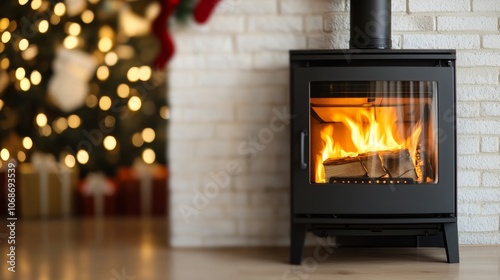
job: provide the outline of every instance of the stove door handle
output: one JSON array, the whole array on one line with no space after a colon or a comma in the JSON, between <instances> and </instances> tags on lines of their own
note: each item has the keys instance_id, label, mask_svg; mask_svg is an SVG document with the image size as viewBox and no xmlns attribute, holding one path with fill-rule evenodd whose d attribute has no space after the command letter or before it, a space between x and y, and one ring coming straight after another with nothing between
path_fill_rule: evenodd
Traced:
<instances>
[{"instance_id":1,"label":"stove door handle","mask_svg":"<svg viewBox=\"0 0 500 280\"><path fill-rule=\"evenodd\" d=\"M302 130L301 132L300 151L300 155L301 163L300 165L301 169L306 169L307 167L307 163L305 160L305 145L306 137L308 134L307 130Z\"/></svg>"}]
</instances>

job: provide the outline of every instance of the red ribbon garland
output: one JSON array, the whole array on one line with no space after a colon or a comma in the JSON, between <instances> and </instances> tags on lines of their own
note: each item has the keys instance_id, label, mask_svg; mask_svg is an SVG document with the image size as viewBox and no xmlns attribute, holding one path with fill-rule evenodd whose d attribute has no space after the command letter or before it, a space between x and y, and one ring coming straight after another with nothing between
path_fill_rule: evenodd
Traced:
<instances>
[{"instance_id":1,"label":"red ribbon garland","mask_svg":"<svg viewBox=\"0 0 500 280\"><path fill-rule=\"evenodd\" d=\"M168 29L168 20L179 4L181 0L164 0L160 2L161 6L161 11L157 18L153 21L152 26L153 32L160 42L160 51L154 62L155 69L163 69L172 57L175 51L175 46L171 35ZM214 9L220 0L200 0L197 4L194 10L194 19L196 22L201 24L206 22L212 13Z\"/></svg>"},{"instance_id":2,"label":"red ribbon garland","mask_svg":"<svg viewBox=\"0 0 500 280\"><path fill-rule=\"evenodd\" d=\"M153 21L152 26L153 32L160 42L160 51L154 62L155 67L158 69L164 69L164 68L173 55L175 51L175 46L172 38L168 29L168 20L174 11L177 6L180 2L180 0L164 0L160 3L161 7L160 13L157 18Z\"/></svg>"},{"instance_id":3,"label":"red ribbon garland","mask_svg":"<svg viewBox=\"0 0 500 280\"><path fill-rule=\"evenodd\" d=\"M194 13L194 18L196 22L201 23L205 23L208 19L212 13L214 9L220 0L200 0L200 1L195 8Z\"/></svg>"}]
</instances>

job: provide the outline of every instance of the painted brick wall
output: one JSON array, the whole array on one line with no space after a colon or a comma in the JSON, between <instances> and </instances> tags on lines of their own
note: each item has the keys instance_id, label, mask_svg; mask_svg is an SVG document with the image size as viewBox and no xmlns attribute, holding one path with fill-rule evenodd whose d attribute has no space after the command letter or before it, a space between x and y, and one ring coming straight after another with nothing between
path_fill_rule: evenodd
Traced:
<instances>
[{"instance_id":1,"label":"painted brick wall","mask_svg":"<svg viewBox=\"0 0 500 280\"><path fill-rule=\"evenodd\" d=\"M209 24L175 29L177 53L170 66L169 78L170 82L171 123L169 133L169 150L171 173L171 242L173 246L214 246L283 245L288 243L289 195L289 148L287 119L288 101L288 50L308 48L348 48L349 4L344 0L223 0ZM500 87L499 80L500 58L500 39L499 30L500 0L393 0L393 48L453 48L458 50L458 148L459 220L460 242L464 244L500 244L499 218L500 214Z\"/></svg>"}]
</instances>

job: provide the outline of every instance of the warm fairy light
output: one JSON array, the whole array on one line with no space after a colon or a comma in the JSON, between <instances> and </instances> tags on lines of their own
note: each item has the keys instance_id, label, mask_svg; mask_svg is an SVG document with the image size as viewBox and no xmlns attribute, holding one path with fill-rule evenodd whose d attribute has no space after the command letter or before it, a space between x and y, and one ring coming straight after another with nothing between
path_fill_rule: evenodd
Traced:
<instances>
[{"instance_id":1,"label":"warm fairy light","mask_svg":"<svg viewBox=\"0 0 500 280\"><path fill-rule=\"evenodd\" d=\"M3 148L0 152L0 157L3 161L7 161L10 157L10 155L9 151L5 148Z\"/></svg>"},{"instance_id":2,"label":"warm fairy light","mask_svg":"<svg viewBox=\"0 0 500 280\"><path fill-rule=\"evenodd\" d=\"M69 23L67 29L68 33L73 36L78 36L81 32L81 26L77 23Z\"/></svg>"},{"instance_id":3,"label":"warm fairy light","mask_svg":"<svg viewBox=\"0 0 500 280\"><path fill-rule=\"evenodd\" d=\"M72 168L76 165L76 160L74 156L70 154L67 154L64 159L64 162L67 167Z\"/></svg>"},{"instance_id":4,"label":"warm fairy light","mask_svg":"<svg viewBox=\"0 0 500 280\"><path fill-rule=\"evenodd\" d=\"M94 19L94 13L90 10L86 10L81 14L81 18L83 22L87 24L91 23Z\"/></svg>"},{"instance_id":5,"label":"warm fairy light","mask_svg":"<svg viewBox=\"0 0 500 280\"><path fill-rule=\"evenodd\" d=\"M68 125L68 122L66 118L62 117L60 117L53 123L54 131L55 129L56 133L60 133L67 129Z\"/></svg>"},{"instance_id":6,"label":"warm fairy light","mask_svg":"<svg viewBox=\"0 0 500 280\"><path fill-rule=\"evenodd\" d=\"M127 79L131 82L135 82L139 80L140 72L138 67L131 67L127 72Z\"/></svg>"},{"instance_id":7,"label":"warm fairy light","mask_svg":"<svg viewBox=\"0 0 500 280\"><path fill-rule=\"evenodd\" d=\"M19 86L20 86L21 90L26 91L27 91L31 88L31 84L29 79L25 77L26 78L21 79Z\"/></svg>"},{"instance_id":8,"label":"warm fairy light","mask_svg":"<svg viewBox=\"0 0 500 280\"><path fill-rule=\"evenodd\" d=\"M152 74L152 71L150 67L148 66L141 66L139 69L139 79L142 81L146 81L150 79Z\"/></svg>"},{"instance_id":9,"label":"warm fairy light","mask_svg":"<svg viewBox=\"0 0 500 280\"><path fill-rule=\"evenodd\" d=\"M116 148L117 143L116 139L112 136L106 136L104 139L103 144L105 149L110 150L110 151Z\"/></svg>"},{"instance_id":10,"label":"warm fairy light","mask_svg":"<svg viewBox=\"0 0 500 280\"><path fill-rule=\"evenodd\" d=\"M19 50L23 51L27 49L29 46L29 41L26 39L21 39L19 42L19 46L18 44Z\"/></svg>"},{"instance_id":11,"label":"warm fairy light","mask_svg":"<svg viewBox=\"0 0 500 280\"><path fill-rule=\"evenodd\" d=\"M137 111L141 108L142 104L140 97L134 96L130 98L128 102L128 108L132 111Z\"/></svg>"},{"instance_id":12,"label":"warm fairy light","mask_svg":"<svg viewBox=\"0 0 500 280\"><path fill-rule=\"evenodd\" d=\"M36 122L39 127L42 127L46 125L48 121L48 120L45 114L41 113L39 113L36 117Z\"/></svg>"},{"instance_id":13,"label":"warm fairy light","mask_svg":"<svg viewBox=\"0 0 500 280\"><path fill-rule=\"evenodd\" d=\"M89 155L87 151L83 150L79 150L77 153L77 159L80 164L86 164L89 160Z\"/></svg>"},{"instance_id":14,"label":"warm fairy light","mask_svg":"<svg viewBox=\"0 0 500 280\"><path fill-rule=\"evenodd\" d=\"M34 10L38 10L41 6L42 5L42 1L40 0L32 0L31 4L31 8Z\"/></svg>"},{"instance_id":15,"label":"warm fairy light","mask_svg":"<svg viewBox=\"0 0 500 280\"><path fill-rule=\"evenodd\" d=\"M79 127L81 123L81 118L76 115L73 114L68 117L68 126L73 129Z\"/></svg>"},{"instance_id":16,"label":"warm fairy light","mask_svg":"<svg viewBox=\"0 0 500 280\"><path fill-rule=\"evenodd\" d=\"M38 29L40 33L46 33L48 31L49 27L49 22L47 20L44 20L40 21L38 25Z\"/></svg>"},{"instance_id":17,"label":"warm fairy light","mask_svg":"<svg viewBox=\"0 0 500 280\"><path fill-rule=\"evenodd\" d=\"M77 47L78 43L78 39L74 36L71 36L71 35L65 38L63 42L64 47L68 49L73 49Z\"/></svg>"},{"instance_id":18,"label":"warm fairy light","mask_svg":"<svg viewBox=\"0 0 500 280\"><path fill-rule=\"evenodd\" d=\"M32 148L33 144L33 142L31 138L29 137L24 137L22 141L22 144L24 148L28 150Z\"/></svg>"},{"instance_id":19,"label":"warm fairy light","mask_svg":"<svg viewBox=\"0 0 500 280\"><path fill-rule=\"evenodd\" d=\"M42 135L47 137L48 135L49 137L52 132L52 131L51 127L48 125L46 125L41 128L41 133Z\"/></svg>"},{"instance_id":20,"label":"warm fairy light","mask_svg":"<svg viewBox=\"0 0 500 280\"><path fill-rule=\"evenodd\" d=\"M106 116L104 120L104 122L105 126L110 128L114 126L116 122L115 118L112 116Z\"/></svg>"},{"instance_id":21,"label":"warm fairy light","mask_svg":"<svg viewBox=\"0 0 500 280\"><path fill-rule=\"evenodd\" d=\"M5 49L5 44L3 44L0 40L0 53L3 53Z\"/></svg>"},{"instance_id":22,"label":"warm fairy light","mask_svg":"<svg viewBox=\"0 0 500 280\"><path fill-rule=\"evenodd\" d=\"M99 101L99 106L101 110L105 111L109 110L112 104L111 98L107 96L102 96Z\"/></svg>"},{"instance_id":23,"label":"warm fairy light","mask_svg":"<svg viewBox=\"0 0 500 280\"><path fill-rule=\"evenodd\" d=\"M19 151L18 150L17 157L20 162L24 162L26 159L26 155L23 151Z\"/></svg>"},{"instance_id":24,"label":"warm fairy light","mask_svg":"<svg viewBox=\"0 0 500 280\"><path fill-rule=\"evenodd\" d=\"M31 73L30 78L31 82L33 85L37 85L40 84L40 83L42 79L41 73L39 71L35 70Z\"/></svg>"},{"instance_id":25,"label":"warm fairy light","mask_svg":"<svg viewBox=\"0 0 500 280\"><path fill-rule=\"evenodd\" d=\"M4 103L0 98L0 111L3 107Z\"/></svg>"},{"instance_id":26,"label":"warm fairy light","mask_svg":"<svg viewBox=\"0 0 500 280\"><path fill-rule=\"evenodd\" d=\"M132 138L132 143L135 147L139 147L143 145L144 141L142 137L141 133L135 133Z\"/></svg>"},{"instance_id":27,"label":"warm fairy light","mask_svg":"<svg viewBox=\"0 0 500 280\"><path fill-rule=\"evenodd\" d=\"M96 107L98 103L98 100L96 96L92 94L90 95L88 95L85 102L87 107L92 108Z\"/></svg>"},{"instance_id":28,"label":"warm fairy light","mask_svg":"<svg viewBox=\"0 0 500 280\"><path fill-rule=\"evenodd\" d=\"M24 78L26 74L26 72L24 68L22 67L20 67L16 69L15 74L16 79L20 80Z\"/></svg>"},{"instance_id":29,"label":"warm fairy light","mask_svg":"<svg viewBox=\"0 0 500 280\"><path fill-rule=\"evenodd\" d=\"M22 52L22 56L24 60L28 61L36 57L38 53L38 47L35 45L30 45L26 50Z\"/></svg>"},{"instance_id":30,"label":"warm fairy light","mask_svg":"<svg viewBox=\"0 0 500 280\"><path fill-rule=\"evenodd\" d=\"M155 131L151 128L145 128L142 132L142 137L144 141L144 142L149 143L153 142L155 138Z\"/></svg>"},{"instance_id":31,"label":"warm fairy light","mask_svg":"<svg viewBox=\"0 0 500 280\"><path fill-rule=\"evenodd\" d=\"M66 11L66 5L65 7L64 3L60 2L58 3L54 6L54 14L60 17L64 15Z\"/></svg>"},{"instance_id":32,"label":"warm fairy light","mask_svg":"<svg viewBox=\"0 0 500 280\"><path fill-rule=\"evenodd\" d=\"M104 60L107 65L112 66L116 64L118 60L118 57L116 53L114 52L109 52L105 55Z\"/></svg>"},{"instance_id":33,"label":"warm fairy light","mask_svg":"<svg viewBox=\"0 0 500 280\"><path fill-rule=\"evenodd\" d=\"M102 65L97 69L96 74L97 78L102 81L106 80L109 76L109 68L106 66Z\"/></svg>"},{"instance_id":34,"label":"warm fairy light","mask_svg":"<svg viewBox=\"0 0 500 280\"><path fill-rule=\"evenodd\" d=\"M1 41L4 43L8 43L10 41L11 37L11 33L9 31L5 31L2 35L1 37Z\"/></svg>"},{"instance_id":35,"label":"warm fairy light","mask_svg":"<svg viewBox=\"0 0 500 280\"><path fill-rule=\"evenodd\" d=\"M5 70L9 68L10 64L10 60L6 57L4 58L0 61L0 67Z\"/></svg>"},{"instance_id":36,"label":"warm fairy light","mask_svg":"<svg viewBox=\"0 0 500 280\"><path fill-rule=\"evenodd\" d=\"M26 3L27 5L28 0L20 0L18 1L21 6L25 5Z\"/></svg>"},{"instance_id":37,"label":"warm fairy light","mask_svg":"<svg viewBox=\"0 0 500 280\"><path fill-rule=\"evenodd\" d=\"M118 45L115 49L116 52L119 58L125 60L133 58L135 54L135 52L134 48L128 45Z\"/></svg>"},{"instance_id":38,"label":"warm fairy light","mask_svg":"<svg viewBox=\"0 0 500 280\"><path fill-rule=\"evenodd\" d=\"M120 84L117 88L117 95L122 98L126 98L128 97L130 93L130 89L128 85L126 84Z\"/></svg>"},{"instance_id":39,"label":"warm fairy light","mask_svg":"<svg viewBox=\"0 0 500 280\"><path fill-rule=\"evenodd\" d=\"M61 18L58 16L54 14L52 15L51 15L50 19L50 23L54 25L56 25L60 22Z\"/></svg>"},{"instance_id":40,"label":"warm fairy light","mask_svg":"<svg viewBox=\"0 0 500 280\"><path fill-rule=\"evenodd\" d=\"M100 38L105 38L105 37L109 38L113 38L115 33L114 34L114 30L111 26L107 25L103 25L99 30L99 34L98 32Z\"/></svg>"},{"instance_id":41,"label":"warm fairy light","mask_svg":"<svg viewBox=\"0 0 500 280\"><path fill-rule=\"evenodd\" d=\"M110 51L113 45L112 40L108 37L104 37L100 39L98 43L98 49L102 52L106 52Z\"/></svg>"},{"instance_id":42,"label":"warm fairy light","mask_svg":"<svg viewBox=\"0 0 500 280\"><path fill-rule=\"evenodd\" d=\"M150 164L154 163L155 159L155 152L151 149L147 148L149 149L145 149L142 154L142 157L145 163Z\"/></svg>"},{"instance_id":43,"label":"warm fairy light","mask_svg":"<svg viewBox=\"0 0 500 280\"><path fill-rule=\"evenodd\" d=\"M165 118L165 120L170 118L170 111L168 107L166 106L164 106L160 108L160 115L164 120Z\"/></svg>"},{"instance_id":44,"label":"warm fairy light","mask_svg":"<svg viewBox=\"0 0 500 280\"><path fill-rule=\"evenodd\" d=\"M2 18L0 21L0 32L1 32L8 28L8 27L10 23L9 19L7 18Z\"/></svg>"}]
</instances>

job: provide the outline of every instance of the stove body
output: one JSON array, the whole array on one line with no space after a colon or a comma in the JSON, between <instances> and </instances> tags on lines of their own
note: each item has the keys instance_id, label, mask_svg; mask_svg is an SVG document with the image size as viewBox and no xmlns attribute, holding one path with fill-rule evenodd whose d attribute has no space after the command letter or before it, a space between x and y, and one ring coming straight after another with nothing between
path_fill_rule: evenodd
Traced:
<instances>
[{"instance_id":1,"label":"stove body","mask_svg":"<svg viewBox=\"0 0 500 280\"><path fill-rule=\"evenodd\" d=\"M455 67L455 50L350 49L346 50L300 50L290 51L290 83L291 112L294 116L291 125L291 263L299 265L306 232L311 231L320 236L443 236L448 262L455 263L459 261L458 248L456 198Z\"/></svg>"}]
</instances>

